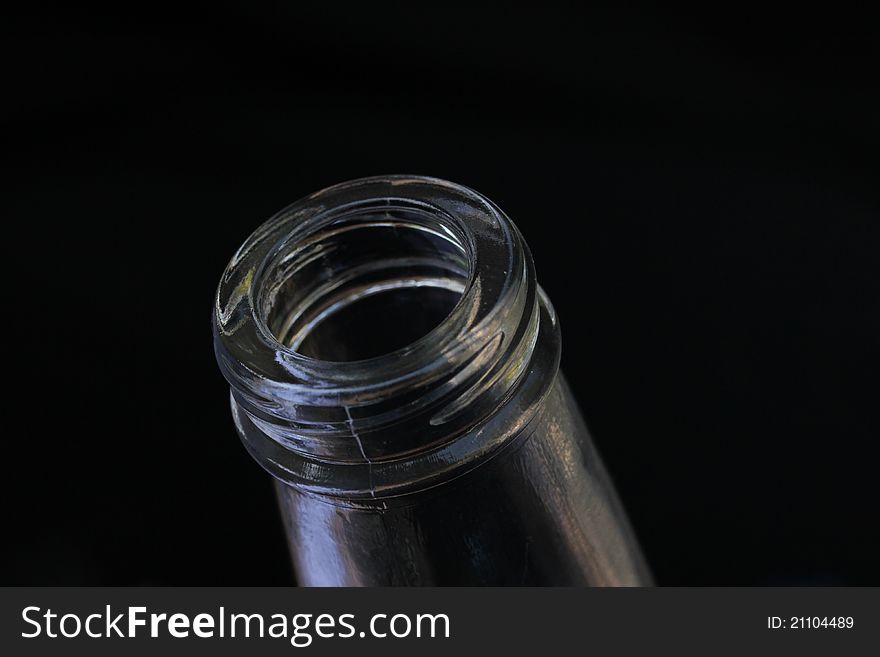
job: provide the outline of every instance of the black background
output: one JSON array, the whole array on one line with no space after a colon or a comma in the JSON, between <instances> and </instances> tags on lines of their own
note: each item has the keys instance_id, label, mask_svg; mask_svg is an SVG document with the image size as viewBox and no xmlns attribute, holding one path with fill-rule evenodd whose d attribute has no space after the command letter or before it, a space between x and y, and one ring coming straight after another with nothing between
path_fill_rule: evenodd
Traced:
<instances>
[{"instance_id":1,"label":"black background","mask_svg":"<svg viewBox=\"0 0 880 657\"><path fill-rule=\"evenodd\" d=\"M879 584L877 491L880 252L877 103L872 22L862 17L778 16L744 8L690 16L650 11L415 5L320 11L293 3L218 3L197 7L35 10L2 23L5 301L7 391L3 437L3 584L282 584L292 582L269 480L239 445L229 414L227 386L214 365L209 321L213 290L229 257L257 224L304 194L345 179L383 173L422 173L465 183L494 199L518 224L532 249L539 276L562 320L564 366L660 584Z\"/></svg>"}]
</instances>

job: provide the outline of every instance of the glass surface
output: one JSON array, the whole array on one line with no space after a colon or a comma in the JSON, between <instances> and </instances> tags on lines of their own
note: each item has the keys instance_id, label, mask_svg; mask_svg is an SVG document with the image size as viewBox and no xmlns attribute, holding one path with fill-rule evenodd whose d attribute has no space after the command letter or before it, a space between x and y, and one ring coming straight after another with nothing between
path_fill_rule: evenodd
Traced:
<instances>
[{"instance_id":1,"label":"glass surface","mask_svg":"<svg viewBox=\"0 0 880 657\"><path fill-rule=\"evenodd\" d=\"M214 320L215 348L219 364L231 386L233 415L242 441L256 460L274 476L298 581L308 585L543 584L636 585L651 581L619 502L559 370L560 336L552 306L538 286L529 250L513 223L491 201L464 187L432 178L391 176L353 181L323 190L290 206L256 230L230 262L218 289Z\"/></svg>"}]
</instances>

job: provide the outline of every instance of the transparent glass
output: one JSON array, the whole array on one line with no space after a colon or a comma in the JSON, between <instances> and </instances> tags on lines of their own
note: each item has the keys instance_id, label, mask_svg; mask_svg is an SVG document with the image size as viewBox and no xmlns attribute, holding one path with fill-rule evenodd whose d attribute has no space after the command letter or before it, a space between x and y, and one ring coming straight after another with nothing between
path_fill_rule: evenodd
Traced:
<instances>
[{"instance_id":1,"label":"transparent glass","mask_svg":"<svg viewBox=\"0 0 880 657\"><path fill-rule=\"evenodd\" d=\"M214 315L215 350L220 368L230 384L232 415L248 452L274 477L298 582L308 585L638 585L651 581L625 515L559 369L560 331L551 304L537 284L530 252L515 226L490 200L460 185L425 177L389 176L355 180L322 190L288 207L256 230L234 256L219 282Z\"/></svg>"}]
</instances>

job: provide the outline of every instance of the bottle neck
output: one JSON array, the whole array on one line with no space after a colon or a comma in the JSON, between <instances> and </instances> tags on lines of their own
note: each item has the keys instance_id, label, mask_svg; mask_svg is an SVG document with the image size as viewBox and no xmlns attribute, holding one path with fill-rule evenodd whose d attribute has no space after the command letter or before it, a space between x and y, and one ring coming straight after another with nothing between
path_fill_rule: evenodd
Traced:
<instances>
[{"instance_id":1,"label":"bottle neck","mask_svg":"<svg viewBox=\"0 0 880 657\"><path fill-rule=\"evenodd\" d=\"M218 290L214 316L215 350L222 372L230 383L236 420L246 445L261 464L288 483L319 491L357 497L387 494L471 461L491 447L491 439L463 440L474 428L491 418L537 369L548 386L558 364L558 331L550 304L539 292L529 251L512 222L486 198L466 188L431 178L393 176L358 180L328 188L290 206L261 226L241 247L225 271ZM423 335L413 335L424 316L443 319Z\"/></svg>"}]
</instances>

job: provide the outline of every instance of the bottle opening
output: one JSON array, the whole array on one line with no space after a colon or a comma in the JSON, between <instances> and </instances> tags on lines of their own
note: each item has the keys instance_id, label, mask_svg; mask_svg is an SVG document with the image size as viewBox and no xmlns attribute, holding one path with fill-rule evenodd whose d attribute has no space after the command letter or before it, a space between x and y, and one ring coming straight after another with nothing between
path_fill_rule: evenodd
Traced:
<instances>
[{"instance_id":1,"label":"bottle opening","mask_svg":"<svg viewBox=\"0 0 880 657\"><path fill-rule=\"evenodd\" d=\"M295 349L301 354L315 359L336 362L364 360L396 351L411 344L428 333L445 319L460 298L460 294L438 286L408 287L407 283L395 281L400 287L362 298L353 295L340 307L312 328Z\"/></svg>"},{"instance_id":2,"label":"bottle opening","mask_svg":"<svg viewBox=\"0 0 880 657\"><path fill-rule=\"evenodd\" d=\"M548 389L558 363L559 341L551 306L540 294L529 252L511 220L488 199L465 187L437 179L414 176L383 176L346 182L314 193L286 208L258 228L233 256L218 286L214 317L215 353L232 390L233 413L246 446L260 463L281 480L317 492L363 500L427 485L473 466L504 444L505 438L470 437L469 430L501 414L515 393L513 432L535 412L537 401Z\"/></svg>"},{"instance_id":3,"label":"bottle opening","mask_svg":"<svg viewBox=\"0 0 880 657\"><path fill-rule=\"evenodd\" d=\"M262 312L268 329L280 343L301 355L318 360L336 362L367 360L405 348L431 332L450 314L461 298L469 277L468 252L460 236L438 225L425 225L429 218L411 210L399 210L359 208L297 243L281 250L265 270Z\"/></svg>"}]
</instances>

